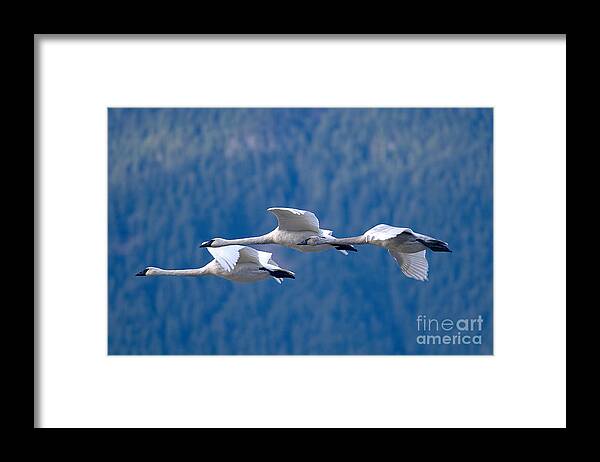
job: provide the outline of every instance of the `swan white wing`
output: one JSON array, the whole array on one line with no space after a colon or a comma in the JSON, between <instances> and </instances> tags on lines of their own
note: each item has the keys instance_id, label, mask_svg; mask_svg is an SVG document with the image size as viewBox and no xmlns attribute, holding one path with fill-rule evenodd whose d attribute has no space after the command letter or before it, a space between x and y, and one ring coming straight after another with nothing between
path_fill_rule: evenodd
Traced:
<instances>
[{"instance_id":1,"label":"swan white wing","mask_svg":"<svg viewBox=\"0 0 600 462\"><path fill-rule=\"evenodd\" d=\"M425 281L428 279L428 262L426 258L426 250L414 253L404 253L390 249L389 252L394 258L400 267L401 271L407 276L416 280Z\"/></svg>"},{"instance_id":2,"label":"swan white wing","mask_svg":"<svg viewBox=\"0 0 600 462\"><path fill-rule=\"evenodd\" d=\"M215 248L207 247L208 251L212 254L222 268L229 272L233 270L238 263L253 263L259 266L268 266L272 253L260 251L247 246L231 245L233 246L228 246Z\"/></svg>"},{"instance_id":3,"label":"swan white wing","mask_svg":"<svg viewBox=\"0 0 600 462\"><path fill-rule=\"evenodd\" d=\"M290 208L280 208L275 207L267 209L267 210L275 215L277 219L279 229L289 231L311 231L318 232L320 228L319 222L315 214L309 211Z\"/></svg>"},{"instance_id":4,"label":"swan white wing","mask_svg":"<svg viewBox=\"0 0 600 462\"><path fill-rule=\"evenodd\" d=\"M384 224L379 224L368 230L364 234L368 241L374 240L378 240L383 241L394 238L405 232L409 233L414 234L410 228L404 228L396 227Z\"/></svg>"},{"instance_id":5,"label":"swan white wing","mask_svg":"<svg viewBox=\"0 0 600 462\"><path fill-rule=\"evenodd\" d=\"M258 255L258 260L261 266L265 267L266 266L273 262L272 261L271 259L272 253L261 251L256 251Z\"/></svg>"},{"instance_id":6,"label":"swan white wing","mask_svg":"<svg viewBox=\"0 0 600 462\"><path fill-rule=\"evenodd\" d=\"M234 245L230 246L220 247L217 248L207 247L207 249L217 262L225 271L230 272L233 270L240 259L240 254L241 250L246 248L243 246Z\"/></svg>"}]
</instances>

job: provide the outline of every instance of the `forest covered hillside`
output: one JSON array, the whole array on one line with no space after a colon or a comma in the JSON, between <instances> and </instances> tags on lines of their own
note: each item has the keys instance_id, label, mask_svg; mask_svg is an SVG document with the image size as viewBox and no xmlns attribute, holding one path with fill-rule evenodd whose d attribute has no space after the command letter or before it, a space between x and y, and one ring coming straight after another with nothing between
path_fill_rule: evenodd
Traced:
<instances>
[{"instance_id":1,"label":"forest covered hillside","mask_svg":"<svg viewBox=\"0 0 600 462\"><path fill-rule=\"evenodd\" d=\"M492 353L493 171L493 114L491 109L108 109L109 230L109 265L108 354L488 354ZM276 227L276 219L265 209L276 206L310 209L319 217L322 228L332 229L337 237L356 235L379 223L405 227L447 241L454 253L428 253L429 281L421 282L405 277L386 250L366 245L347 256L332 251L308 255L277 246L263 246L280 265L296 272L296 280L237 284L218 278L141 278L133 276L144 267L189 268L205 265L212 257L197 244L213 237L235 238L263 234ZM418 345L415 339L418 313L442 319L484 316L483 345Z\"/></svg>"}]
</instances>

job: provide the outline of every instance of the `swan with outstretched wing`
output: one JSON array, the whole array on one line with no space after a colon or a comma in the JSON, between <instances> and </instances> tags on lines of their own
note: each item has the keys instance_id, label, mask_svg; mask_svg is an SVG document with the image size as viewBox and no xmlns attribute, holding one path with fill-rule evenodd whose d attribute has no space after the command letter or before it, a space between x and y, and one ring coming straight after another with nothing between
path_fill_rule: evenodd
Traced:
<instances>
[{"instance_id":1,"label":"swan with outstretched wing","mask_svg":"<svg viewBox=\"0 0 600 462\"><path fill-rule=\"evenodd\" d=\"M351 251L357 251L352 245L344 244L333 244L325 242L311 246L298 245L308 238L313 236L334 238L331 230L321 229L319 221L315 214L309 211L293 208L273 207L266 209L276 217L278 225L274 230L261 236L233 239L214 238L202 243L199 247L218 248L234 245L247 245L276 244L303 252L315 252L333 249L337 250L346 255Z\"/></svg>"},{"instance_id":2,"label":"swan with outstretched wing","mask_svg":"<svg viewBox=\"0 0 600 462\"><path fill-rule=\"evenodd\" d=\"M203 267L194 269L165 269L154 267L147 267L135 276L184 276L193 277L211 275L220 277L235 282L253 282L273 278L280 284L284 278L296 279L294 273L279 266L272 258L272 253L259 251L250 247L237 245L218 248L211 248L207 249L215 259Z\"/></svg>"},{"instance_id":3,"label":"swan with outstretched wing","mask_svg":"<svg viewBox=\"0 0 600 462\"><path fill-rule=\"evenodd\" d=\"M406 276L417 280L424 281L428 279L429 266L426 256L426 249L436 252L451 252L446 242L413 231L409 228L402 228L380 223L359 236L344 238L336 238L332 236L315 235L304 240L298 245L305 246L318 246L327 243L334 245L360 245L369 244L385 248L399 265L401 270Z\"/></svg>"}]
</instances>

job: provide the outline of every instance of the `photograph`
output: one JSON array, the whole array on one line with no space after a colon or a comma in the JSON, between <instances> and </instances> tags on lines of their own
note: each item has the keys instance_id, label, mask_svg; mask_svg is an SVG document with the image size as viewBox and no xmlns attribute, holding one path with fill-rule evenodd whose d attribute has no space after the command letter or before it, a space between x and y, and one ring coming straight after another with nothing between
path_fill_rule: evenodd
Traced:
<instances>
[{"instance_id":1,"label":"photograph","mask_svg":"<svg viewBox=\"0 0 600 462\"><path fill-rule=\"evenodd\" d=\"M108 107L108 355L493 355L493 107L409 108L202 108Z\"/></svg>"},{"instance_id":2,"label":"photograph","mask_svg":"<svg viewBox=\"0 0 600 462\"><path fill-rule=\"evenodd\" d=\"M566 429L566 34L374 34L370 35L38 34L34 36L34 428L204 429L237 428L469 429L526 428Z\"/></svg>"}]
</instances>

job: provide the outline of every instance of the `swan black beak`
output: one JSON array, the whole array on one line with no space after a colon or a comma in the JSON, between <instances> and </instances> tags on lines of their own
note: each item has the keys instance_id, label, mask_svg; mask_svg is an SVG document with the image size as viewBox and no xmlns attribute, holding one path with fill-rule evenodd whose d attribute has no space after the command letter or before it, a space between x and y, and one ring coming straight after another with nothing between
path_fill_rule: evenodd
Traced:
<instances>
[{"instance_id":1,"label":"swan black beak","mask_svg":"<svg viewBox=\"0 0 600 462\"><path fill-rule=\"evenodd\" d=\"M199 248L210 247L214 241L214 239L210 239L212 240L206 241L204 242L199 245Z\"/></svg>"},{"instance_id":2,"label":"swan black beak","mask_svg":"<svg viewBox=\"0 0 600 462\"><path fill-rule=\"evenodd\" d=\"M147 271L149 270L147 268L143 270L137 273L136 272L136 276L146 276Z\"/></svg>"}]
</instances>

